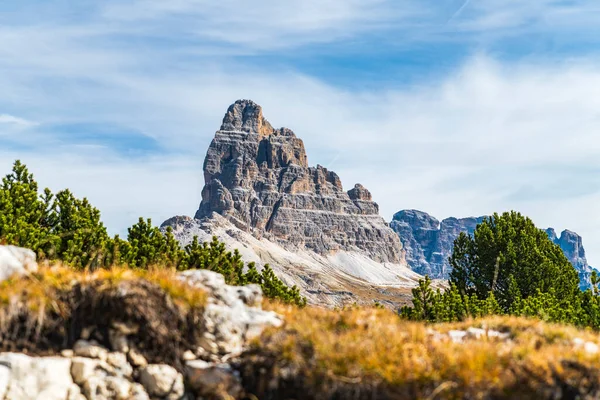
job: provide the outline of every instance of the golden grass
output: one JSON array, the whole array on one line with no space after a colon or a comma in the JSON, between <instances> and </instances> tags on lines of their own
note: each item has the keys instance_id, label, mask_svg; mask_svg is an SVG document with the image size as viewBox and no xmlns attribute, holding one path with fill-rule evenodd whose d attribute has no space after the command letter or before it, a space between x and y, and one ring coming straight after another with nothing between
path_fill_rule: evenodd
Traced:
<instances>
[{"instance_id":1,"label":"golden grass","mask_svg":"<svg viewBox=\"0 0 600 400\"><path fill-rule=\"evenodd\" d=\"M536 390L552 383L562 373L567 381L571 372L565 370L564 361L574 362L585 368L597 368L600 364L600 354L590 354L574 346L573 339L578 338L600 345L600 335L589 330L580 330L573 327L550 324L523 318L495 317L450 324L428 324L403 321L392 311L372 308L350 308L334 311L310 307L300 309L271 302L267 307L285 316L287 336L272 330L255 342L255 346L268 348L284 360L306 368L304 372L316 382L328 377L346 382L382 382L390 387L411 387L416 397L441 396L432 391L448 392L448 398L460 398L475 393L504 393L512 390L524 379ZM452 330L464 330L470 327L477 327L510 333L510 340L486 338L457 343L431 335L432 330L444 334ZM305 357L297 351L299 343L308 343L314 351L314 360L310 367Z\"/></svg>"},{"instance_id":2,"label":"golden grass","mask_svg":"<svg viewBox=\"0 0 600 400\"><path fill-rule=\"evenodd\" d=\"M152 268L148 270L131 269L124 267L114 267L110 269L103 269L92 272L84 271L76 271L68 267L57 265L40 267L39 271L24 277L15 277L0 283L0 304L5 306L18 301L34 311L51 307L58 311L57 299L59 293L69 291L77 284L84 285L95 283L100 283L102 287L109 289L124 281L145 280L158 286L178 305L193 308L201 307L206 303L207 297L206 293L198 288L194 288L183 281L176 278L176 271L171 269Z\"/></svg>"}]
</instances>

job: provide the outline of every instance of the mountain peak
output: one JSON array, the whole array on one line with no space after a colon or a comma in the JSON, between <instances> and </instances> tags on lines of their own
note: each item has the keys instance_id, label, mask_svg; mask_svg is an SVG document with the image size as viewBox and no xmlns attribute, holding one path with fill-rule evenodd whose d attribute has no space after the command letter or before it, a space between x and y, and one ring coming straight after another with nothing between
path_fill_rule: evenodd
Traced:
<instances>
[{"instance_id":1,"label":"mountain peak","mask_svg":"<svg viewBox=\"0 0 600 400\"><path fill-rule=\"evenodd\" d=\"M262 111L262 107L253 101L244 99L242 100L238 100L229 107L224 117L220 130L225 131L245 132L250 133L256 133L264 136L272 134L274 130L270 123L264 118Z\"/></svg>"}]
</instances>

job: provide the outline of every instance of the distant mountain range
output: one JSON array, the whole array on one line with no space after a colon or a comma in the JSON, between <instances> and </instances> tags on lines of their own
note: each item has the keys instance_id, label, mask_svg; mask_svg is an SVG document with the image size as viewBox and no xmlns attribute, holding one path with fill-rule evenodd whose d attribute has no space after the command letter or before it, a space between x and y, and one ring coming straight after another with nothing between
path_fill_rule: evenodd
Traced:
<instances>
[{"instance_id":1,"label":"distant mountain range","mask_svg":"<svg viewBox=\"0 0 600 400\"><path fill-rule=\"evenodd\" d=\"M416 272L423 275L428 275L433 278L448 279L451 270L448 260L452 252L454 241L462 231L472 235L477 225L486 217L448 218L440 222L432 216L424 212L416 210L402 210L395 214L390 224L391 228L398 233L406 254L406 260L409 266ZM548 228L546 232L551 240L561 248L567 258L579 273L581 289L587 289L590 285L590 277L593 269L587 262L581 236L569 230L564 230L559 237L553 228Z\"/></svg>"}]
</instances>

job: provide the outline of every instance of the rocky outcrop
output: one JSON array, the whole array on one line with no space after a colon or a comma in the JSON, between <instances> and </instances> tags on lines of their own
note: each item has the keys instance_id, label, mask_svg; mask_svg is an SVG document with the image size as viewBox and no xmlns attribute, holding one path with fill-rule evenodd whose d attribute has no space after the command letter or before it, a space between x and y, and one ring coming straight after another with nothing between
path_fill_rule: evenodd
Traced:
<instances>
[{"instance_id":1,"label":"rocky outcrop","mask_svg":"<svg viewBox=\"0 0 600 400\"><path fill-rule=\"evenodd\" d=\"M182 289L206 295L206 302L198 307L200 315L188 314L187 321L198 328L178 345L176 360L168 347L173 343L145 342L142 338L167 336L167 320L175 317L167 313L157 314L151 325L142 325L141 318L134 316L125 322L119 318L121 310L112 309L110 319L103 327L87 325L81 317L74 320L67 318L62 321L76 341L69 349L61 348L65 340L58 340L58 347L52 349L47 346L58 332L49 333L41 332L41 346L29 349L29 354L14 352L0 352L0 400L174 400L199 398L216 399L244 398L239 374L234 367L241 354L265 328L283 326L283 319L276 312L261 310L262 290L258 285L230 286L226 284L222 275L206 270L196 270L179 273L162 281L165 288L179 287L179 292L163 291L160 301L170 305L177 302ZM96 301L90 313L101 316L110 296L134 298L138 303L146 303L153 294L148 283L135 285L131 274L121 285L116 280L103 285L118 284L116 292L106 293L102 301ZM18 337L12 343L2 342L3 348L14 348L17 352L22 346ZM22 321L23 330L36 328ZM83 290L92 297L92 287ZM148 344L158 347L153 349L145 348ZM153 355L153 361L142 354ZM19 302L17 296L10 301ZM48 356L33 356L40 353Z\"/></svg>"},{"instance_id":2,"label":"rocky outcrop","mask_svg":"<svg viewBox=\"0 0 600 400\"><path fill-rule=\"evenodd\" d=\"M582 289L586 289L590 287L591 283L591 276L593 269L588 263L586 258L585 251L582 242L582 237L576 233L569 230L562 231L560 237L557 236L555 230L549 227L546 231L551 240L555 243L560 246L567 258L578 272Z\"/></svg>"},{"instance_id":3,"label":"rocky outcrop","mask_svg":"<svg viewBox=\"0 0 600 400\"><path fill-rule=\"evenodd\" d=\"M448 279L451 269L448 260L452 252L454 241L462 231L472 235L477 225L482 222L485 217L455 218L448 218L440 222L435 218L424 212L416 210L402 210L394 215L389 227L397 232L405 250L407 263L415 272L435 278ZM593 269L587 263L581 237L572 231L564 230L558 238L554 229L548 227L546 231L550 239L555 243L560 246L567 258L579 273L582 290L588 288L590 284L590 277Z\"/></svg>"},{"instance_id":4,"label":"rocky outcrop","mask_svg":"<svg viewBox=\"0 0 600 400\"><path fill-rule=\"evenodd\" d=\"M197 219L210 218L216 213L226 218L241 230L248 232L258 238L265 238L289 249L307 249L322 255L333 254L338 251L358 251L379 262L401 263L403 259L400 241L380 216L378 206L372 199L369 191L359 184L347 192L343 190L341 181L337 174L321 166L309 167L303 142L288 128L274 129L263 116L261 107L250 100L239 100L229 107L221 125L208 149L204 164L205 185L202 194L202 201L196 215Z\"/></svg>"},{"instance_id":5,"label":"rocky outcrop","mask_svg":"<svg viewBox=\"0 0 600 400\"><path fill-rule=\"evenodd\" d=\"M450 268L447 258L451 255L454 241L460 232L473 233L477 224L482 221L484 217L474 218L447 218L440 223L437 219L424 212L416 210L402 210L394 215L390 226L399 236L404 248L408 265L416 272L423 275L428 275L433 278L448 279Z\"/></svg>"},{"instance_id":6,"label":"rocky outcrop","mask_svg":"<svg viewBox=\"0 0 600 400\"><path fill-rule=\"evenodd\" d=\"M37 271L38 266L36 262L36 256L34 252L28 249L21 248L14 246L0 246L0 281L5 280L16 274L20 276Z\"/></svg>"}]
</instances>

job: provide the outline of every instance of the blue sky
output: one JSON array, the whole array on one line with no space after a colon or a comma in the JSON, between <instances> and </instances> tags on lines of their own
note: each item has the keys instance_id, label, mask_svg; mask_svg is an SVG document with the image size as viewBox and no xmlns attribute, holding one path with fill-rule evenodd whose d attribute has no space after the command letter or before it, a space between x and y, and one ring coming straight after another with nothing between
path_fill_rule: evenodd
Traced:
<instances>
[{"instance_id":1,"label":"blue sky","mask_svg":"<svg viewBox=\"0 0 600 400\"><path fill-rule=\"evenodd\" d=\"M582 234L591 263L600 266L600 95L600 44L600 2L589 0L555 1L475 0L308 0L300 1L184 0L3 0L0 6L0 167L7 172L17 157L29 165L41 183L55 190L68 187L100 208L111 232L122 232L140 216L152 217L157 223L175 214L193 215L200 201L202 163L206 149L228 105L239 98L251 98L263 106L266 117L276 126L289 126L305 141L310 163L335 169L347 189L359 181L371 190L386 219L401 208L421 208L437 217L480 215L514 208L530 216L541 227L568 228Z\"/></svg>"}]
</instances>

